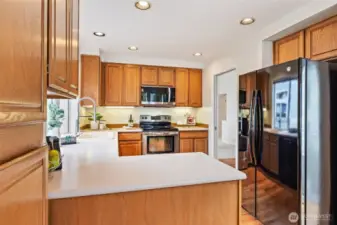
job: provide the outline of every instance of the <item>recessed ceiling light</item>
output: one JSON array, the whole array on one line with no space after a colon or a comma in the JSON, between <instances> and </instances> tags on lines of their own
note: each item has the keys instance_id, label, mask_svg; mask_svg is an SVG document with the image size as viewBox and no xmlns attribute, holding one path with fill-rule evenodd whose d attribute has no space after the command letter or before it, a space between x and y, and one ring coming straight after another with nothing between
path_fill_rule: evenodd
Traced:
<instances>
[{"instance_id":1,"label":"recessed ceiling light","mask_svg":"<svg viewBox=\"0 0 337 225\"><path fill-rule=\"evenodd\" d=\"M203 53L197 52L193 54L193 55L198 57L203 55L201 54Z\"/></svg>"},{"instance_id":2,"label":"recessed ceiling light","mask_svg":"<svg viewBox=\"0 0 337 225\"><path fill-rule=\"evenodd\" d=\"M105 35L105 33L101 32L94 32L93 34L96 36L100 37L104 37Z\"/></svg>"},{"instance_id":3,"label":"recessed ceiling light","mask_svg":"<svg viewBox=\"0 0 337 225\"><path fill-rule=\"evenodd\" d=\"M240 21L240 24L243 25L249 25L255 22L255 19L251 17L247 17L249 18L245 18Z\"/></svg>"},{"instance_id":4,"label":"recessed ceiling light","mask_svg":"<svg viewBox=\"0 0 337 225\"><path fill-rule=\"evenodd\" d=\"M149 2L145 1L138 1L135 3L135 7L138 9L143 10L147 10L151 8L151 4Z\"/></svg>"},{"instance_id":5,"label":"recessed ceiling light","mask_svg":"<svg viewBox=\"0 0 337 225\"><path fill-rule=\"evenodd\" d=\"M129 46L128 49L132 51L137 51L138 49L138 47L134 46Z\"/></svg>"}]
</instances>

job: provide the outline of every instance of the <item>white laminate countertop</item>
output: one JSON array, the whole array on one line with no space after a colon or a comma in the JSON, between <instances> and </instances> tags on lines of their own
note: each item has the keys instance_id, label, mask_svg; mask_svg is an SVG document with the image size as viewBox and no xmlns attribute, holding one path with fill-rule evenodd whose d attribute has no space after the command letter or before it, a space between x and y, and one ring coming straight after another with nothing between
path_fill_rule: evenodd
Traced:
<instances>
[{"instance_id":1,"label":"white laminate countertop","mask_svg":"<svg viewBox=\"0 0 337 225\"><path fill-rule=\"evenodd\" d=\"M111 128L103 130L97 130L100 132L109 131L122 133L127 132L143 132L143 129L138 127L133 127L135 128ZM180 131L208 131L209 129L204 127L196 126L189 126L187 127L175 127ZM88 130L83 130L83 132L92 132L92 130Z\"/></svg>"},{"instance_id":2,"label":"white laminate countertop","mask_svg":"<svg viewBox=\"0 0 337 225\"><path fill-rule=\"evenodd\" d=\"M63 158L63 169L52 173L48 185L48 195L49 199L56 199L85 196L145 190L200 184L238 180L242 180L246 178L245 174L202 153L185 153L119 157L117 152L116 139L111 139L111 135L106 135L105 137L81 139L79 144L66 146L61 147Z\"/></svg>"},{"instance_id":3,"label":"white laminate countertop","mask_svg":"<svg viewBox=\"0 0 337 225\"><path fill-rule=\"evenodd\" d=\"M293 137L297 138L298 137L297 133L291 133L287 131L281 131L276 129L270 128L264 128L264 131L270 133L277 135L284 136Z\"/></svg>"}]
</instances>

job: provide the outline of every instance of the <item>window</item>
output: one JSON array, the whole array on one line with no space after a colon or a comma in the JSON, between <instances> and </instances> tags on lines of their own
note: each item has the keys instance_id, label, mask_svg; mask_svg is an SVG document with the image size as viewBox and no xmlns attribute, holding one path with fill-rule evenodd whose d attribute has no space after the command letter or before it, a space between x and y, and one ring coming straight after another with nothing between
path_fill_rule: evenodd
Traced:
<instances>
[{"instance_id":1,"label":"window","mask_svg":"<svg viewBox=\"0 0 337 225\"><path fill-rule=\"evenodd\" d=\"M299 80L295 79L279 82L273 84L273 111L274 109L273 124L274 128L281 130L297 129L298 95L298 81Z\"/></svg>"},{"instance_id":2,"label":"window","mask_svg":"<svg viewBox=\"0 0 337 225\"><path fill-rule=\"evenodd\" d=\"M48 106L47 115L47 127L46 129L47 135L57 136L70 133L72 134L76 134L77 130L77 124L78 110L77 99L73 99L69 100L65 99L48 99L47 102L47 108ZM62 124L60 128L49 129L50 126L48 125L50 121L50 113L49 108L50 104L54 104L58 106L59 108L64 110L64 118L60 121L62 121Z\"/></svg>"}]
</instances>

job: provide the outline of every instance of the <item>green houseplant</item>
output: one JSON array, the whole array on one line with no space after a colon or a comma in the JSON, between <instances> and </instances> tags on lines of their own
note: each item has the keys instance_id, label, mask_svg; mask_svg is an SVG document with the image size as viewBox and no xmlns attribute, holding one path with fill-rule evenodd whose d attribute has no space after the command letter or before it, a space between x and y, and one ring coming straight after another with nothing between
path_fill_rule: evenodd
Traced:
<instances>
[{"instance_id":1,"label":"green houseplant","mask_svg":"<svg viewBox=\"0 0 337 225\"><path fill-rule=\"evenodd\" d=\"M55 131L56 128L58 131L61 126L62 126L64 118L64 110L60 108L57 104L53 103L49 103L51 104L48 104L48 121L47 123L49 132L50 131ZM57 132L58 136L60 136L59 133L60 132Z\"/></svg>"}]
</instances>

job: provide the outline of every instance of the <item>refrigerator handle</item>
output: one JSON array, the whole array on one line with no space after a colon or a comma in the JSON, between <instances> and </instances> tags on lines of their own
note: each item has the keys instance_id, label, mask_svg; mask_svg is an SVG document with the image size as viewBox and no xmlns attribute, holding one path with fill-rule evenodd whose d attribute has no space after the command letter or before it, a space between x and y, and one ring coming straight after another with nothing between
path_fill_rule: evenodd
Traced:
<instances>
[{"instance_id":1,"label":"refrigerator handle","mask_svg":"<svg viewBox=\"0 0 337 225\"><path fill-rule=\"evenodd\" d=\"M255 155L257 156L258 163L260 163L262 155L263 149L263 128L264 124L263 107L262 94L260 90L257 93L257 112L258 116L257 121L257 139L258 137L257 144L258 142Z\"/></svg>"},{"instance_id":2,"label":"refrigerator handle","mask_svg":"<svg viewBox=\"0 0 337 225\"><path fill-rule=\"evenodd\" d=\"M251 158L251 162L255 167L256 163L255 151L256 145L256 135L255 131L256 127L256 91L253 91L251 100L250 111L249 133L249 150Z\"/></svg>"}]
</instances>

